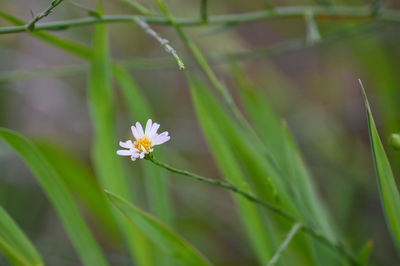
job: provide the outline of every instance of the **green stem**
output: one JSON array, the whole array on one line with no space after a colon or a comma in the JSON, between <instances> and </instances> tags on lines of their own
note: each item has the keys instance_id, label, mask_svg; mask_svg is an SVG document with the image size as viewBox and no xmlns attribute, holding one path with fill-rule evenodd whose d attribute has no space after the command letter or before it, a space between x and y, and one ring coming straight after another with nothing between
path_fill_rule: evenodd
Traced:
<instances>
[{"instance_id":1,"label":"green stem","mask_svg":"<svg viewBox=\"0 0 400 266\"><path fill-rule=\"evenodd\" d=\"M374 17L369 8L361 7L337 7L333 8L300 6L298 7L282 7L271 10L267 10L240 14L236 14L213 16L209 17L206 24L201 19L181 18L176 18L175 23L180 26L201 26L217 24L236 24L247 23L262 20L281 18L302 18L306 12L312 12L316 19L333 20L373 19L385 22L400 22L400 12L393 10L381 10ZM137 15L105 15L99 18L93 17L53 22L35 24L33 31L46 30L57 30L94 24L101 23L132 22L138 17ZM167 17L159 16L139 16L143 20L150 24L171 25L171 23ZM0 27L0 34L5 34L22 32L26 31L26 26L12 26L10 27Z\"/></svg>"},{"instance_id":2,"label":"green stem","mask_svg":"<svg viewBox=\"0 0 400 266\"><path fill-rule=\"evenodd\" d=\"M161 167L171 172L181 175L189 177L198 181L206 183L220 187L229 190L242 196L252 202L257 204L278 215L291 222L296 224L300 224L296 218L287 213L283 210L271 204L259 199L253 195L237 187L230 183L214 179L211 179L188 171L175 168L171 166L156 159L152 153L150 153L144 158L150 161L156 165ZM358 265L357 261L352 254L349 253L343 245L339 243L335 243L330 240L322 234L316 231L312 228L303 224L300 229L331 248L338 251L340 253L348 260L351 265Z\"/></svg>"},{"instance_id":3,"label":"green stem","mask_svg":"<svg viewBox=\"0 0 400 266\"><path fill-rule=\"evenodd\" d=\"M56 7L64 1L62 0L53 0L47 8L42 12L38 15L33 18L26 26L27 29L31 31L35 28L35 26L36 22L49 15L53 10Z\"/></svg>"},{"instance_id":4,"label":"green stem","mask_svg":"<svg viewBox=\"0 0 400 266\"><path fill-rule=\"evenodd\" d=\"M208 0L201 0L201 3L200 16L203 22L206 23L208 22Z\"/></svg>"},{"instance_id":5,"label":"green stem","mask_svg":"<svg viewBox=\"0 0 400 266\"><path fill-rule=\"evenodd\" d=\"M268 266L270 266L275 265L278 261L282 253L288 246L295 235L302 227L303 225L300 223L295 223L292 227L291 229L278 249L275 254L268 263Z\"/></svg>"}]
</instances>

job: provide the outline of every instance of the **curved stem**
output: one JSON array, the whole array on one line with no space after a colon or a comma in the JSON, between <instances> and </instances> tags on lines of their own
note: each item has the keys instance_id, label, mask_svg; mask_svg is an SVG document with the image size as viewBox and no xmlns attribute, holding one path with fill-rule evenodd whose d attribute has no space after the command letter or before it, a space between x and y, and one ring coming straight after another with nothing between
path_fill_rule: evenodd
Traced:
<instances>
[{"instance_id":1,"label":"curved stem","mask_svg":"<svg viewBox=\"0 0 400 266\"><path fill-rule=\"evenodd\" d=\"M266 202L247 192L237 187L231 183L214 179L208 178L188 171L175 168L167 164L160 161L151 153L144 158L150 161L156 165L161 167L171 172L181 175L189 177L196 180L223 188L231 191L238 194L252 202L257 204L263 207L287 220L293 223L300 223L295 217L289 214L283 210L271 204ZM344 256L348 260L351 265L358 265L357 261L351 253L349 253L343 245L339 243L334 243L321 233L316 231L312 228L303 224L300 229L314 238L318 240L331 248L336 250Z\"/></svg>"},{"instance_id":2,"label":"curved stem","mask_svg":"<svg viewBox=\"0 0 400 266\"><path fill-rule=\"evenodd\" d=\"M393 10L380 10L376 15L372 14L369 8L363 7L334 7L336 8L322 7L296 6L298 7L282 7L271 10L258 11L239 14L235 14L215 16L209 16L206 24L201 18L175 18L175 24L182 26L203 26L213 24L238 24L270 19L294 17L304 17L305 12L312 12L316 19L327 20L337 20L374 19L385 22L400 22L400 12ZM126 15L105 15L100 17L91 17L69 20L36 24L32 31L47 30L58 30L100 23L133 22L138 17L150 24L171 25L170 20L164 16L148 16ZM21 26L0 27L0 34L5 34L22 32L26 31L26 25Z\"/></svg>"}]
</instances>

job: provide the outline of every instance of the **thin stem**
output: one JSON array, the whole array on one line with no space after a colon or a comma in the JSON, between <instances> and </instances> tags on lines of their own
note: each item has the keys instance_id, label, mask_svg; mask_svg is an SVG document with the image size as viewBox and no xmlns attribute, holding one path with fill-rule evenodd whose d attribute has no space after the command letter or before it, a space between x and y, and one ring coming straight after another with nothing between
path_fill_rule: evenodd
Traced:
<instances>
[{"instance_id":1,"label":"thin stem","mask_svg":"<svg viewBox=\"0 0 400 266\"><path fill-rule=\"evenodd\" d=\"M35 26L36 22L37 22L50 14L53 10L56 7L64 1L62 0L53 0L47 8L42 12L33 18L26 26L27 29L31 31L35 28Z\"/></svg>"},{"instance_id":2,"label":"thin stem","mask_svg":"<svg viewBox=\"0 0 400 266\"><path fill-rule=\"evenodd\" d=\"M169 44L169 40L166 39L162 37L147 24L146 22L139 18L136 18L136 22L141 29L146 33L151 36L159 42L164 48L166 52L171 54L175 59L177 63L180 70L184 70L185 68L183 61L181 59L174 48Z\"/></svg>"},{"instance_id":3,"label":"thin stem","mask_svg":"<svg viewBox=\"0 0 400 266\"><path fill-rule=\"evenodd\" d=\"M300 6L298 7L284 7L276 8L272 10L268 10L238 14L223 15L217 16L210 16L205 24L201 19L179 18L175 18L175 24L181 26L200 26L220 24L239 24L271 19L282 18L302 18L306 12L312 12L316 19L327 20L356 20L374 19L378 21L400 23L400 12L393 10L381 10L374 17L371 13L369 8L361 7L337 7L333 8ZM77 27L94 24L101 23L134 22L137 15L103 15L101 18L91 17L53 22L35 24L33 31L46 30L60 30L72 27ZM168 18L161 16L138 16L149 24L172 25ZM0 27L0 34L6 34L22 32L26 31L26 26L12 26L10 27Z\"/></svg>"},{"instance_id":4,"label":"thin stem","mask_svg":"<svg viewBox=\"0 0 400 266\"><path fill-rule=\"evenodd\" d=\"M208 0L201 0L201 3L200 16L203 22L206 23L208 22Z\"/></svg>"},{"instance_id":5,"label":"thin stem","mask_svg":"<svg viewBox=\"0 0 400 266\"><path fill-rule=\"evenodd\" d=\"M270 266L275 265L278 261L282 253L288 246L295 235L301 228L303 225L300 223L295 223L292 227L291 229L278 249L267 265Z\"/></svg>"},{"instance_id":6,"label":"thin stem","mask_svg":"<svg viewBox=\"0 0 400 266\"><path fill-rule=\"evenodd\" d=\"M220 187L231 191L238 194L252 202L257 204L293 223L299 223L296 218L287 213L283 210L271 204L259 199L255 196L241 189L230 183L214 179L211 179L188 171L175 168L171 166L156 159L152 153L150 153L144 158L150 161L156 165L161 167L171 172L181 175L189 177L198 181L206 183ZM348 260L351 265L358 265L357 261L352 254L350 254L342 244L332 242L322 234L316 231L312 228L302 224L301 229L308 234L331 248L336 250L344 256Z\"/></svg>"}]
</instances>

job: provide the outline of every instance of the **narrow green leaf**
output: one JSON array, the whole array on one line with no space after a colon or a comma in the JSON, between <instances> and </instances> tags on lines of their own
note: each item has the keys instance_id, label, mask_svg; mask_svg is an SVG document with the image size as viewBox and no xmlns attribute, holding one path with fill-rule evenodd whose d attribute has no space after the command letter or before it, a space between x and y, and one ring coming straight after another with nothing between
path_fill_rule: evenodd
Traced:
<instances>
[{"instance_id":1,"label":"narrow green leaf","mask_svg":"<svg viewBox=\"0 0 400 266\"><path fill-rule=\"evenodd\" d=\"M71 194L66 186L57 173L49 163L33 144L29 140L18 134L8 129L0 128L0 137L19 154L34 174L50 201L56 210L74 246L81 258L84 264L89 266L94 265L107 265L99 247L87 226L84 220L80 214Z\"/></svg>"},{"instance_id":2,"label":"narrow green leaf","mask_svg":"<svg viewBox=\"0 0 400 266\"><path fill-rule=\"evenodd\" d=\"M285 208L294 212L295 210L293 203L289 197L288 192L285 186L284 181L279 175L275 168L266 157L265 153L253 136L239 126L232 118L226 110L215 98L210 91L211 90L200 81L198 86L192 86L192 96L195 104L203 105L204 109L220 128L226 138L235 150L235 152L240 162L248 173L247 180L261 198L274 204L279 204Z\"/></svg>"},{"instance_id":3,"label":"narrow green leaf","mask_svg":"<svg viewBox=\"0 0 400 266\"><path fill-rule=\"evenodd\" d=\"M193 266L200 265L211 265L196 249L170 229L155 218L139 209L125 200L110 192L106 191L107 194L110 200L118 210L119 210L127 217L129 221L138 226L151 240L176 261L176 265L189 265Z\"/></svg>"},{"instance_id":4,"label":"narrow green leaf","mask_svg":"<svg viewBox=\"0 0 400 266\"><path fill-rule=\"evenodd\" d=\"M152 164L143 164L144 176L146 187L151 209L157 217L167 224L171 226L172 222L171 205L169 197L168 186L168 180L166 177L166 172ZM113 66L113 74L120 87L132 119L132 123L139 121L145 123L149 119L153 119L155 116L147 99L135 81L122 66L115 64ZM158 157L162 158L163 156L162 151L158 151Z\"/></svg>"},{"instance_id":5,"label":"narrow green leaf","mask_svg":"<svg viewBox=\"0 0 400 266\"><path fill-rule=\"evenodd\" d=\"M251 82L237 65L233 65L232 68L237 90L245 111L248 112L249 116L266 147L274 157L276 165L280 168L281 178L285 180L285 185L289 188L291 196L304 222L313 227L317 228L332 240L336 239L335 233L332 227L327 210L318 194L310 174L302 158L299 150L289 130L272 108L266 96L254 87ZM307 255L316 261L328 265L334 265L338 263L338 257L332 251L321 245L313 239L303 236L306 241L304 244L298 244L302 254L307 254L307 246L310 250L314 256Z\"/></svg>"},{"instance_id":6,"label":"narrow green leaf","mask_svg":"<svg viewBox=\"0 0 400 266\"><path fill-rule=\"evenodd\" d=\"M8 214L0 205L0 252L6 255L9 260L18 263L18 265L29 266L40 266L44 264L40 255L34 246L12 218Z\"/></svg>"},{"instance_id":7,"label":"narrow green leaf","mask_svg":"<svg viewBox=\"0 0 400 266\"><path fill-rule=\"evenodd\" d=\"M85 164L85 163L80 160L78 156L65 148L58 145L42 141L35 141L35 145L54 168L65 183L72 192L75 195L83 202L86 208L92 215L94 220L113 238L115 238L117 234L115 226L115 222L112 216L112 212L110 206L93 174Z\"/></svg>"},{"instance_id":8,"label":"narrow green leaf","mask_svg":"<svg viewBox=\"0 0 400 266\"><path fill-rule=\"evenodd\" d=\"M371 241L367 241L362 248L358 254L358 259L359 265L364 266L365 266L368 264L369 258L370 258L373 246L373 242Z\"/></svg>"},{"instance_id":9,"label":"narrow green leaf","mask_svg":"<svg viewBox=\"0 0 400 266\"><path fill-rule=\"evenodd\" d=\"M370 106L367 98L366 93L361 81L359 80L364 99L365 105L367 112L367 116L371 146L373 159L381 198L381 202L384 212L387 224L392 236L394 242L400 253L400 197L390 164L386 154L375 124Z\"/></svg>"},{"instance_id":10,"label":"narrow green leaf","mask_svg":"<svg viewBox=\"0 0 400 266\"><path fill-rule=\"evenodd\" d=\"M200 124L209 146L214 156L218 166L224 177L238 187L249 192L249 188L247 182L234 151L229 144L223 135L221 130L217 127L206 110L204 110L204 106L200 104L195 99L195 108ZM247 233L252 246L258 258L260 263L264 263L271 258L275 247L273 234L268 230L269 226L266 226L261 214L256 206L239 196L234 196L234 198L238 207L239 215ZM192 81L191 87L198 86L196 82Z\"/></svg>"},{"instance_id":11,"label":"narrow green leaf","mask_svg":"<svg viewBox=\"0 0 400 266\"><path fill-rule=\"evenodd\" d=\"M334 233L329 221L329 217L316 190L310 174L301 157L301 155L291 134L286 126L273 110L265 96L254 88L250 82L236 65L234 68L234 74L240 98L249 114L262 140L274 156L277 164L284 173L284 178L288 180L287 185L291 187L292 194L294 192L295 201L303 216L310 225L317 225L322 229L325 234L334 239Z\"/></svg>"},{"instance_id":12,"label":"narrow green leaf","mask_svg":"<svg viewBox=\"0 0 400 266\"><path fill-rule=\"evenodd\" d=\"M115 154L118 147L118 139L115 132L114 102L111 85L111 66L108 49L108 37L107 26L103 24L95 25L92 46L93 51L90 61L90 67L88 85L88 98L94 130L92 149L92 158L95 168L96 174L103 188L112 190L125 198L133 200L132 192L129 188L128 176L125 174L122 163L123 161ZM118 213L114 212L116 221L118 222L119 228L128 245L129 250L139 265L148 266L153 265L153 259L147 238L135 227L130 224ZM98 12L101 13L101 8L98 8Z\"/></svg>"}]
</instances>

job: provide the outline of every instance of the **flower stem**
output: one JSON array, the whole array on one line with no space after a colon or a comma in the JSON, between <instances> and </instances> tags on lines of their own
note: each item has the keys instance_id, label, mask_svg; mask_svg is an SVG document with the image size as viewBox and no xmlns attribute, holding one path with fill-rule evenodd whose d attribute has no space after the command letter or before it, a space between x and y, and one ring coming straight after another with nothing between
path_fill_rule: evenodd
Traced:
<instances>
[{"instance_id":1,"label":"flower stem","mask_svg":"<svg viewBox=\"0 0 400 266\"><path fill-rule=\"evenodd\" d=\"M184 170L179 169L171 166L158 160L152 153L146 155L145 159L149 160L156 165L161 167L171 172L181 175L189 177L196 180L223 188L229 190L242 196L250 201L259 205L263 207L293 223L301 224L295 217L289 214L283 210L271 204L266 202L247 192L237 187L231 183L214 179L209 178ZM319 232L308 226L303 225L298 229L307 233L314 238L319 241L323 243L331 248L336 250L344 256L348 260L351 265L359 265L359 264L353 255L347 251L345 247L340 243L335 243L330 240L325 236Z\"/></svg>"}]
</instances>

